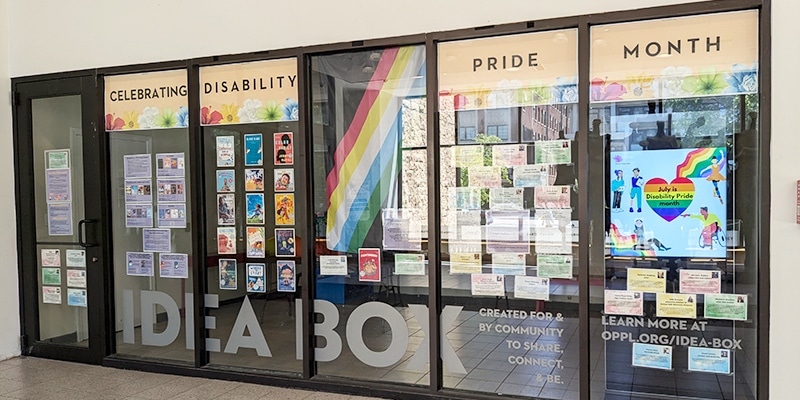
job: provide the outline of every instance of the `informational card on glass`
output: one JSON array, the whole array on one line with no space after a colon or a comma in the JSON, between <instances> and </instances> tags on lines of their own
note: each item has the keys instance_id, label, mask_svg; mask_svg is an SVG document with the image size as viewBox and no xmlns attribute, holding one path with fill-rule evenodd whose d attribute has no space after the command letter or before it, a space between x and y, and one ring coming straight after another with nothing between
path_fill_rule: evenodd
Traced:
<instances>
[{"instance_id":1,"label":"informational card on glass","mask_svg":"<svg viewBox=\"0 0 800 400\"><path fill-rule=\"evenodd\" d=\"M572 229L570 222L571 210L565 209L536 209L531 224L533 236L536 246L536 254L572 254L572 247L571 243Z\"/></svg>"},{"instance_id":2,"label":"informational card on glass","mask_svg":"<svg viewBox=\"0 0 800 400\"><path fill-rule=\"evenodd\" d=\"M514 276L514 298L550 301L550 279L546 278L527 276Z\"/></svg>"},{"instance_id":3,"label":"informational card on glass","mask_svg":"<svg viewBox=\"0 0 800 400\"><path fill-rule=\"evenodd\" d=\"M169 229L162 229L155 228L151 229L142 229L143 243L143 250L146 252L169 252L171 248L171 233Z\"/></svg>"},{"instance_id":4,"label":"informational card on glass","mask_svg":"<svg viewBox=\"0 0 800 400\"><path fill-rule=\"evenodd\" d=\"M126 252L127 276L147 276L149 277L154 276L154 254L146 252Z\"/></svg>"},{"instance_id":5,"label":"informational card on glass","mask_svg":"<svg viewBox=\"0 0 800 400\"><path fill-rule=\"evenodd\" d=\"M344 276L348 275L347 268L347 257L343 255L338 256L319 256L320 264L320 276Z\"/></svg>"},{"instance_id":6,"label":"informational card on glass","mask_svg":"<svg viewBox=\"0 0 800 400\"><path fill-rule=\"evenodd\" d=\"M159 255L160 267L159 276L163 278L179 278L188 279L188 254L163 253Z\"/></svg>"},{"instance_id":7,"label":"informational card on glass","mask_svg":"<svg viewBox=\"0 0 800 400\"><path fill-rule=\"evenodd\" d=\"M67 293L68 305L71 306L83 307L87 307L87 293L86 289L78 289L68 288Z\"/></svg>"},{"instance_id":8,"label":"informational card on glass","mask_svg":"<svg viewBox=\"0 0 800 400\"><path fill-rule=\"evenodd\" d=\"M403 209L382 209L383 243L384 250L408 250L412 251L421 249L422 236L421 231L421 224L419 218L420 213L419 210Z\"/></svg>"},{"instance_id":9,"label":"informational card on glass","mask_svg":"<svg viewBox=\"0 0 800 400\"><path fill-rule=\"evenodd\" d=\"M472 167L468 167L468 182L470 187L482 188L501 187L501 167L485 166L474 166Z\"/></svg>"},{"instance_id":10,"label":"informational card on glass","mask_svg":"<svg viewBox=\"0 0 800 400\"><path fill-rule=\"evenodd\" d=\"M704 297L704 317L710 319L720 319L746 321L748 312L748 296L745 294L706 294Z\"/></svg>"},{"instance_id":11,"label":"informational card on glass","mask_svg":"<svg viewBox=\"0 0 800 400\"><path fill-rule=\"evenodd\" d=\"M125 204L126 216L126 227L130 228L143 227L148 228L153 226L153 208L151 204Z\"/></svg>"},{"instance_id":12,"label":"informational card on glass","mask_svg":"<svg viewBox=\"0 0 800 400\"><path fill-rule=\"evenodd\" d=\"M635 367L656 368L654 369L671 370L672 368L672 356L673 350L672 346L666 346L641 343L633 343L632 360L632 365Z\"/></svg>"},{"instance_id":13,"label":"informational card on glass","mask_svg":"<svg viewBox=\"0 0 800 400\"><path fill-rule=\"evenodd\" d=\"M571 157L571 140L554 140L552 141L537 141L534 146L535 160L535 164L568 164L572 162Z\"/></svg>"},{"instance_id":14,"label":"informational card on glass","mask_svg":"<svg viewBox=\"0 0 800 400\"><path fill-rule=\"evenodd\" d=\"M521 253L494 253L492 256L492 274L509 275L526 275L526 255Z\"/></svg>"},{"instance_id":15,"label":"informational card on glass","mask_svg":"<svg viewBox=\"0 0 800 400\"><path fill-rule=\"evenodd\" d=\"M455 215L454 224L450 226L448 242L448 248L450 253L480 253L482 250L482 243L481 210L458 210Z\"/></svg>"},{"instance_id":16,"label":"informational card on glass","mask_svg":"<svg viewBox=\"0 0 800 400\"><path fill-rule=\"evenodd\" d=\"M571 209L570 192L570 186L538 186L534 188L534 207L537 209Z\"/></svg>"},{"instance_id":17,"label":"informational card on glass","mask_svg":"<svg viewBox=\"0 0 800 400\"><path fill-rule=\"evenodd\" d=\"M550 278L571 279L573 276L573 255L549 255L539 254L537 257L537 276Z\"/></svg>"},{"instance_id":18,"label":"informational card on glass","mask_svg":"<svg viewBox=\"0 0 800 400\"><path fill-rule=\"evenodd\" d=\"M66 267L79 267L86 268L86 254L85 250L74 250L66 249Z\"/></svg>"},{"instance_id":19,"label":"informational card on glass","mask_svg":"<svg viewBox=\"0 0 800 400\"><path fill-rule=\"evenodd\" d=\"M61 253L60 249L41 249L41 265L47 267L61 267Z\"/></svg>"},{"instance_id":20,"label":"informational card on glass","mask_svg":"<svg viewBox=\"0 0 800 400\"><path fill-rule=\"evenodd\" d=\"M396 253L394 256L394 273L397 275L425 275L425 256L422 254L410 254Z\"/></svg>"},{"instance_id":21,"label":"informational card on glass","mask_svg":"<svg viewBox=\"0 0 800 400\"><path fill-rule=\"evenodd\" d=\"M160 153L156 155L156 159L157 177L181 177L185 176L185 168L184 153Z\"/></svg>"},{"instance_id":22,"label":"informational card on glass","mask_svg":"<svg viewBox=\"0 0 800 400\"><path fill-rule=\"evenodd\" d=\"M134 179L128 180L126 179L124 183L125 185L125 203L134 203L141 202L148 203L152 202L152 192L151 179Z\"/></svg>"},{"instance_id":23,"label":"informational card on glass","mask_svg":"<svg viewBox=\"0 0 800 400\"><path fill-rule=\"evenodd\" d=\"M635 291L605 290L604 295L604 313L610 315L635 315L640 316L644 314L644 299L643 292Z\"/></svg>"},{"instance_id":24,"label":"informational card on glass","mask_svg":"<svg viewBox=\"0 0 800 400\"><path fill-rule=\"evenodd\" d=\"M266 293L266 287L265 280L266 282L265 271L265 264L261 263L246 263L247 271L247 292L252 293Z\"/></svg>"},{"instance_id":25,"label":"informational card on glass","mask_svg":"<svg viewBox=\"0 0 800 400\"><path fill-rule=\"evenodd\" d=\"M62 304L62 294L61 287L43 286L42 289L42 299L43 303L48 304Z\"/></svg>"},{"instance_id":26,"label":"informational card on glass","mask_svg":"<svg viewBox=\"0 0 800 400\"><path fill-rule=\"evenodd\" d=\"M450 253L450 274L480 274L482 271L481 253Z\"/></svg>"},{"instance_id":27,"label":"informational card on glass","mask_svg":"<svg viewBox=\"0 0 800 400\"><path fill-rule=\"evenodd\" d=\"M151 178L152 174L151 165L151 154L139 154L137 155L127 155L123 156L124 170L124 176L126 179L133 178Z\"/></svg>"},{"instance_id":28,"label":"informational card on glass","mask_svg":"<svg viewBox=\"0 0 800 400\"><path fill-rule=\"evenodd\" d=\"M50 169L46 171L46 182L47 202L68 202L72 200L71 195L71 176L70 169Z\"/></svg>"},{"instance_id":29,"label":"informational card on glass","mask_svg":"<svg viewBox=\"0 0 800 400\"><path fill-rule=\"evenodd\" d=\"M484 166L484 150L482 145L471 145L469 146L458 146L454 147L455 166L460 168L467 167Z\"/></svg>"},{"instance_id":30,"label":"informational card on glass","mask_svg":"<svg viewBox=\"0 0 800 400\"><path fill-rule=\"evenodd\" d=\"M173 178L169 179L157 179L157 200L160 202L185 202L185 178Z\"/></svg>"},{"instance_id":31,"label":"informational card on glass","mask_svg":"<svg viewBox=\"0 0 800 400\"><path fill-rule=\"evenodd\" d=\"M665 270L655 269L629 268L627 270L627 290L632 291L638 291L656 293L662 293L666 292L666 274Z\"/></svg>"},{"instance_id":32,"label":"informational card on glass","mask_svg":"<svg viewBox=\"0 0 800 400\"><path fill-rule=\"evenodd\" d=\"M612 255L629 256L692 257L725 258L727 249L725 236L727 207L723 202L727 192L726 173L728 163L726 148L698 148L611 152L611 168L613 176L608 177L613 191L621 189L624 202L614 202L611 212L610 238Z\"/></svg>"},{"instance_id":33,"label":"informational card on glass","mask_svg":"<svg viewBox=\"0 0 800 400\"><path fill-rule=\"evenodd\" d=\"M451 208L461 210L477 210L481 208L481 188L463 187L451 187L448 189L449 195L449 203Z\"/></svg>"},{"instance_id":34,"label":"informational card on glass","mask_svg":"<svg viewBox=\"0 0 800 400\"><path fill-rule=\"evenodd\" d=\"M549 166L545 164L535 164L533 165L526 165L514 166L513 171L513 183L514 187L532 187L545 186L549 185Z\"/></svg>"},{"instance_id":35,"label":"informational card on glass","mask_svg":"<svg viewBox=\"0 0 800 400\"><path fill-rule=\"evenodd\" d=\"M693 293L698 294L717 293L721 293L721 279L719 271L695 270L680 269L680 293Z\"/></svg>"},{"instance_id":36,"label":"informational card on glass","mask_svg":"<svg viewBox=\"0 0 800 400\"><path fill-rule=\"evenodd\" d=\"M51 236L69 236L73 235L72 210L72 203L53 203L47 205L48 211L48 234Z\"/></svg>"},{"instance_id":37,"label":"informational card on glass","mask_svg":"<svg viewBox=\"0 0 800 400\"><path fill-rule=\"evenodd\" d=\"M724 349L707 348L701 347L688 347L688 371L727 374L731 372L731 351Z\"/></svg>"},{"instance_id":38,"label":"informational card on glass","mask_svg":"<svg viewBox=\"0 0 800 400\"><path fill-rule=\"evenodd\" d=\"M471 292L472 296L505 296L505 286L504 275L492 274L471 274Z\"/></svg>"},{"instance_id":39,"label":"informational card on glass","mask_svg":"<svg viewBox=\"0 0 800 400\"><path fill-rule=\"evenodd\" d=\"M522 253L526 254L530 253L530 214L528 210L518 211L507 211L489 210L485 212L486 218L487 253Z\"/></svg>"},{"instance_id":40,"label":"informational card on glass","mask_svg":"<svg viewBox=\"0 0 800 400\"><path fill-rule=\"evenodd\" d=\"M519 144L513 144L509 145L497 145L491 146L492 153L493 166L521 166L527 164L527 145Z\"/></svg>"},{"instance_id":41,"label":"informational card on glass","mask_svg":"<svg viewBox=\"0 0 800 400\"><path fill-rule=\"evenodd\" d=\"M158 227L175 228L186 228L186 216L187 216L185 203L169 203L167 204L158 204Z\"/></svg>"},{"instance_id":42,"label":"informational card on glass","mask_svg":"<svg viewBox=\"0 0 800 400\"><path fill-rule=\"evenodd\" d=\"M67 284L69 287L82 288L86 288L86 269L67 269Z\"/></svg>"},{"instance_id":43,"label":"informational card on glass","mask_svg":"<svg viewBox=\"0 0 800 400\"><path fill-rule=\"evenodd\" d=\"M491 210L524 210L523 193L523 189L519 188L489 188L489 202Z\"/></svg>"},{"instance_id":44,"label":"informational card on glass","mask_svg":"<svg viewBox=\"0 0 800 400\"><path fill-rule=\"evenodd\" d=\"M53 150L45 150L46 169L61 169L70 167L70 149L57 149Z\"/></svg>"},{"instance_id":45,"label":"informational card on glass","mask_svg":"<svg viewBox=\"0 0 800 400\"><path fill-rule=\"evenodd\" d=\"M42 268L42 285L60 285L62 280L61 275L61 268Z\"/></svg>"},{"instance_id":46,"label":"informational card on glass","mask_svg":"<svg viewBox=\"0 0 800 400\"><path fill-rule=\"evenodd\" d=\"M686 318L695 319L697 315L696 311L697 307L696 294L661 293L657 293L656 298L656 316L660 317L681 318Z\"/></svg>"}]
</instances>

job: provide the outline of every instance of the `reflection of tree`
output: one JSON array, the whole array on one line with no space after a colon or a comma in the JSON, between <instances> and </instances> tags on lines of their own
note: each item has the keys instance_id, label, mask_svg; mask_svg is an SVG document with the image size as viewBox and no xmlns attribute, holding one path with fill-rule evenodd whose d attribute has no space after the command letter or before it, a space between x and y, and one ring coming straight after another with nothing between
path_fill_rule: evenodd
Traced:
<instances>
[{"instance_id":1,"label":"reflection of tree","mask_svg":"<svg viewBox=\"0 0 800 400\"><path fill-rule=\"evenodd\" d=\"M478 133L475 138L474 141L479 144L501 143L502 139L497 136L487 135L484 133ZM492 146L484 146L483 153L483 166L492 166L493 164ZM510 177L508 167L500 167L501 175L501 185L505 187L514 185ZM459 186L464 187L469 186L468 173L468 168L461 168L459 176ZM481 207L488 210L489 200L489 189L483 188L481 191Z\"/></svg>"}]
</instances>

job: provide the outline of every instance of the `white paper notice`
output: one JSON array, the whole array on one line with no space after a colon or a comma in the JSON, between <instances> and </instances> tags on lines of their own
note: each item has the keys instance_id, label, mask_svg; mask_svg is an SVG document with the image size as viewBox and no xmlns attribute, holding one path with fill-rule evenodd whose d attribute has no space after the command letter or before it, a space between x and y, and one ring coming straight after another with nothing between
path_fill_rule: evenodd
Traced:
<instances>
[{"instance_id":1,"label":"white paper notice","mask_svg":"<svg viewBox=\"0 0 800 400\"><path fill-rule=\"evenodd\" d=\"M62 304L62 295L61 288L59 287L44 286L42 289L43 299L43 303L48 304Z\"/></svg>"},{"instance_id":2,"label":"white paper notice","mask_svg":"<svg viewBox=\"0 0 800 400\"><path fill-rule=\"evenodd\" d=\"M494 253L492 256L492 273L504 275L526 275L525 254L519 253Z\"/></svg>"},{"instance_id":3,"label":"white paper notice","mask_svg":"<svg viewBox=\"0 0 800 400\"><path fill-rule=\"evenodd\" d=\"M86 270L82 269L67 269L67 284L69 287L84 288L86 287Z\"/></svg>"},{"instance_id":4,"label":"white paper notice","mask_svg":"<svg viewBox=\"0 0 800 400\"><path fill-rule=\"evenodd\" d=\"M549 185L549 166L544 164L536 164L532 165L522 165L513 167L514 185L516 187L530 187L545 186Z\"/></svg>"},{"instance_id":5,"label":"white paper notice","mask_svg":"<svg viewBox=\"0 0 800 400\"><path fill-rule=\"evenodd\" d=\"M471 292L472 296L504 296L505 292L504 275L490 274L471 274Z\"/></svg>"},{"instance_id":6,"label":"white paper notice","mask_svg":"<svg viewBox=\"0 0 800 400\"><path fill-rule=\"evenodd\" d=\"M347 257L342 255L343 256L320 256L320 275L323 276L335 275L342 276L347 276Z\"/></svg>"},{"instance_id":7,"label":"white paper notice","mask_svg":"<svg viewBox=\"0 0 800 400\"><path fill-rule=\"evenodd\" d=\"M514 298L542 300L549 301L550 287L550 279L548 278L533 277L527 276L516 276L514 279Z\"/></svg>"},{"instance_id":8,"label":"white paper notice","mask_svg":"<svg viewBox=\"0 0 800 400\"><path fill-rule=\"evenodd\" d=\"M49 267L60 267L61 265L60 249L41 249L41 260L42 266Z\"/></svg>"},{"instance_id":9,"label":"white paper notice","mask_svg":"<svg viewBox=\"0 0 800 400\"><path fill-rule=\"evenodd\" d=\"M491 188L489 191L489 198L490 208L494 210L524 210L523 201L523 189L519 188Z\"/></svg>"}]
</instances>

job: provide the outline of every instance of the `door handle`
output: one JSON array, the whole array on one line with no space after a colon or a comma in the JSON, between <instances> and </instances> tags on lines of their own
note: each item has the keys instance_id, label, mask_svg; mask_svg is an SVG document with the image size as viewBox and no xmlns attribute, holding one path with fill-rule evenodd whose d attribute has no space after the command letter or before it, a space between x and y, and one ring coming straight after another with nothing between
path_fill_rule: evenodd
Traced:
<instances>
[{"instance_id":1,"label":"door handle","mask_svg":"<svg viewBox=\"0 0 800 400\"><path fill-rule=\"evenodd\" d=\"M94 247L98 245L94 243L87 243L84 239L84 226L89 223L97 223L97 220L93 219L85 219L78 222L78 239L79 245L85 248L90 247Z\"/></svg>"}]
</instances>

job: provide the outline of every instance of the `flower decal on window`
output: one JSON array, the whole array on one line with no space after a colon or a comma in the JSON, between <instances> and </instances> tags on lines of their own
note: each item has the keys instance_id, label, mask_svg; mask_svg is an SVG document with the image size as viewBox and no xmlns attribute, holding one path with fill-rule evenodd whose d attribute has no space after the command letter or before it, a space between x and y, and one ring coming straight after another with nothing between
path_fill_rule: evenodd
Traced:
<instances>
[{"instance_id":1,"label":"flower decal on window","mask_svg":"<svg viewBox=\"0 0 800 400\"><path fill-rule=\"evenodd\" d=\"M257 118L262 121L279 121L283 116L283 112L280 105L279 105L274 101L269 101L265 106L257 110Z\"/></svg>"},{"instance_id":2,"label":"flower decal on window","mask_svg":"<svg viewBox=\"0 0 800 400\"><path fill-rule=\"evenodd\" d=\"M722 76L716 72L716 68L711 67L700 69L698 76L690 76L685 79L681 89L687 92L696 95L703 95L720 94L727 86L727 84Z\"/></svg>"},{"instance_id":3,"label":"flower decal on window","mask_svg":"<svg viewBox=\"0 0 800 400\"><path fill-rule=\"evenodd\" d=\"M107 114L105 118L105 127L106 131L121 130L125 126L125 122L122 118L116 117L112 114Z\"/></svg>"},{"instance_id":4,"label":"flower decal on window","mask_svg":"<svg viewBox=\"0 0 800 400\"><path fill-rule=\"evenodd\" d=\"M251 123L260 122L257 116L258 109L262 107L263 103L259 100L255 99L248 99L244 101L243 106L239 108L238 113L239 121L243 123Z\"/></svg>"},{"instance_id":5,"label":"flower decal on window","mask_svg":"<svg viewBox=\"0 0 800 400\"><path fill-rule=\"evenodd\" d=\"M290 98L286 98L285 102L282 106L283 116L283 120L299 120L299 109L298 102L294 99Z\"/></svg>"},{"instance_id":6,"label":"flower decal on window","mask_svg":"<svg viewBox=\"0 0 800 400\"><path fill-rule=\"evenodd\" d=\"M201 112L201 124L208 125L219 124L222 119L223 119L223 115L219 112L215 110L211 111L209 107L202 107Z\"/></svg>"},{"instance_id":7,"label":"flower decal on window","mask_svg":"<svg viewBox=\"0 0 800 400\"><path fill-rule=\"evenodd\" d=\"M131 111L129 112L125 112L123 117L124 123L124 129L128 130L139 129L140 127L138 120L139 114L135 111Z\"/></svg>"},{"instance_id":8,"label":"flower decal on window","mask_svg":"<svg viewBox=\"0 0 800 400\"><path fill-rule=\"evenodd\" d=\"M185 106L180 106L177 112L175 113L175 117L177 121L176 127L188 127L189 118L188 114L188 110Z\"/></svg>"},{"instance_id":9,"label":"flower decal on window","mask_svg":"<svg viewBox=\"0 0 800 400\"><path fill-rule=\"evenodd\" d=\"M576 103L578 100L578 90L576 80L562 77L557 77L555 85L551 87L552 101L554 103L560 104L567 103Z\"/></svg>"},{"instance_id":10,"label":"flower decal on window","mask_svg":"<svg viewBox=\"0 0 800 400\"><path fill-rule=\"evenodd\" d=\"M235 123L239 123L240 121L239 114L238 116L239 107L233 104L222 104L222 117L223 117L221 122L226 124Z\"/></svg>"},{"instance_id":11,"label":"flower decal on window","mask_svg":"<svg viewBox=\"0 0 800 400\"><path fill-rule=\"evenodd\" d=\"M603 79L596 78L591 80L591 88L590 93L592 101L622 100L622 96L628 93L624 86L616 82L608 83Z\"/></svg>"},{"instance_id":12,"label":"flower decal on window","mask_svg":"<svg viewBox=\"0 0 800 400\"><path fill-rule=\"evenodd\" d=\"M751 66L749 66L742 64L733 64L731 70L725 77L728 87L724 92L731 93L753 93L758 91L758 78L757 74L758 68L756 63Z\"/></svg>"}]
</instances>

